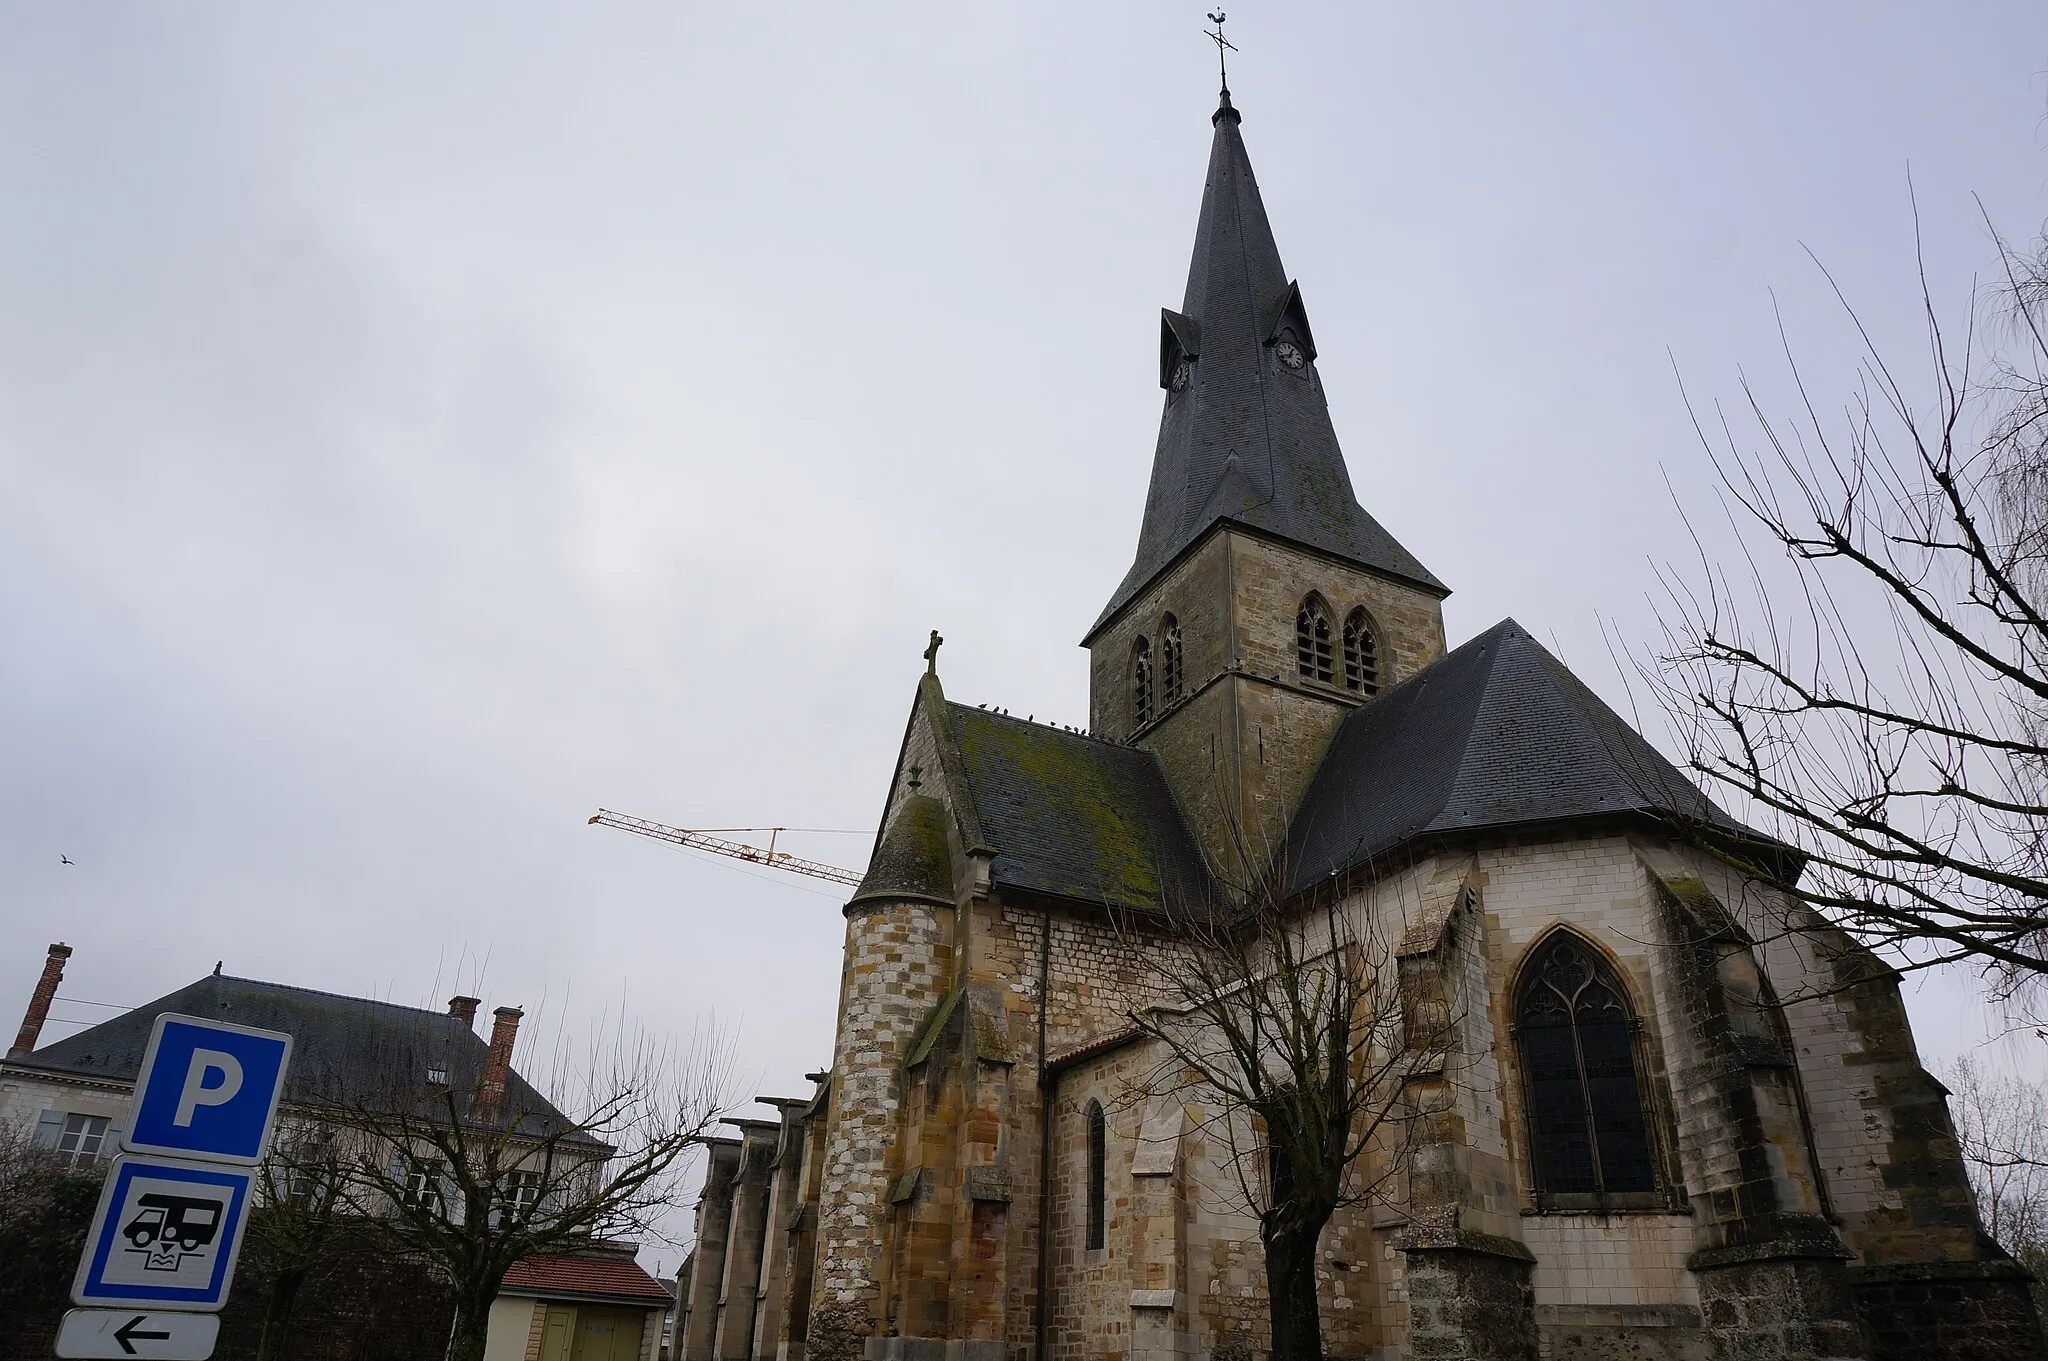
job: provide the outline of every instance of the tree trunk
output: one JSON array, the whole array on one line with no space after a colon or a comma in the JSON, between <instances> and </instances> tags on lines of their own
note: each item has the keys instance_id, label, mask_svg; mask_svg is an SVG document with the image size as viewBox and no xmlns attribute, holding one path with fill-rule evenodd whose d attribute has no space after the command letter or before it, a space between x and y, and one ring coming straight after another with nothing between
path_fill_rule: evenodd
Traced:
<instances>
[{"instance_id":1,"label":"tree trunk","mask_svg":"<svg viewBox=\"0 0 2048 1361\"><path fill-rule=\"evenodd\" d=\"M487 1295L464 1293L457 1294L454 1320L445 1361L483 1361L487 1341L489 1317L495 1296L494 1292Z\"/></svg>"},{"instance_id":2,"label":"tree trunk","mask_svg":"<svg viewBox=\"0 0 2048 1361\"><path fill-rule=\"evenodd\" d=\"M298 1293L308 1273L303 1269L280 1271L273 1280L267 1300L255 1361L282 1361L290 1355L287 1345L287 1337L291 1313Z\"/></svg>"},{"instance_id":3,"label":"tree trunk","mask_svg":"<svg viewBox=\"0 0 2048 1361\"><path fill-rule=\"evenodd\" d=\"M1321 1224L1312 1230L1276 1233L1264 1241L1271 1335L1271 1361L1323 1361L1315 1267Z\"/></svg>"}]
</instances>

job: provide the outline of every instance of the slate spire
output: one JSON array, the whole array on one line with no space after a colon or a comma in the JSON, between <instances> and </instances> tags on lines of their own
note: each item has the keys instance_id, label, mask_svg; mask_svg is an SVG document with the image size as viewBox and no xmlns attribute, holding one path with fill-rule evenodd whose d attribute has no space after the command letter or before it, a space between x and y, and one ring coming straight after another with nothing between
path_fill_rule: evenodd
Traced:
<instances>
[{"instance_id":1,"label":"slate spire","mask_svg":"<svg viewBox=\"0 0 2048 1361\"><path fill-rule=\"evenodd\" d=\"M1240 132L1241 117L1224 89L1215 114L1211 156L1182 309L1162 312L1160 382L1167 391L1136 560L1090 635L1100 628L1179 554L1219 520L1235 521L1446 594L1448 590L1359 505L1332 425L1315 363L1316 350L1299 290L1285 272Z\"/></svg>"}]
</instances>

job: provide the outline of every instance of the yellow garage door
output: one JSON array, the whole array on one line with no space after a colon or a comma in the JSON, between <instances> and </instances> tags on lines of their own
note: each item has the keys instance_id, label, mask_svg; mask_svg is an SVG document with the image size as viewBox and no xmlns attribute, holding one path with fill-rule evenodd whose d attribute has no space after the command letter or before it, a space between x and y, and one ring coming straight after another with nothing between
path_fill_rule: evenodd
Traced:
<instances>
[{"instance_id":1,"label":"yellow garage door","mask_svg":"<svg viewBox=\"0 0 2048 1361\"><path fill-rule=\"evenodd\" d=\"M646 1311L589 1307L577 1309L576 1342L572 1361L639 1361Z\"/></svg>"}]
</instances>

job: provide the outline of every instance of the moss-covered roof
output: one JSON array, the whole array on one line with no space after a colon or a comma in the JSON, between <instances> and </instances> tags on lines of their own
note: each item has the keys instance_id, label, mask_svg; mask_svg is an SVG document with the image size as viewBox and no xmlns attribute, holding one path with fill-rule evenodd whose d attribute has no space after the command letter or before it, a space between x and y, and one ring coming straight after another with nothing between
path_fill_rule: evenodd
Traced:
<instances>
[{"instance_id":1,"label":"moss-covered roof","mask_svg":"<svg viewBox=\"0 0 2048 1361\"><path fill-rule=\"evenodd\" d=\"M1158 909L1164 901L1206 899L1209 883L1203 860L1171 793L1160 764L1153 753L948 702L945 715L983 835L995 852L991 873L996 884L1080 901L1141 909Z\"/></svg>"},{"instance_id":2,"label":"moss-covered roof","mask_svg":"<svg viewBox=\"0 0 2048 1361\"><path fill-rule=\"evenodd\" d=\"M951 856L947 834L947 811L942 801L927 795L914 794L904 799L892 819L849 906L867 899L920 900L951 906L955 902Z\"/></svg>"}]
</instances>

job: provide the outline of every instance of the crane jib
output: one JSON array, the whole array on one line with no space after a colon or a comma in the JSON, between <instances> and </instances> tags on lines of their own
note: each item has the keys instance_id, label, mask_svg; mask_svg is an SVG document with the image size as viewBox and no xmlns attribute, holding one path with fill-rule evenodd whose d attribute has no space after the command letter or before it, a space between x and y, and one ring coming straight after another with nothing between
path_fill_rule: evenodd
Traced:
<instances>
[{"instance_id":1,"label":"crane jib","mask_svg":"<svg viewBox=\"0 0 2048 1361\"><path fill-rule=\"evenodd\" d=\"M587 822L611 827L679 845L761 865L852 886L860 885L864 876L863 872L798 857L775 849L773 835L785 829L771 828L770 846L763 848L689 829L674 827L600 808Z\"/></svg>"}]
</instances>

